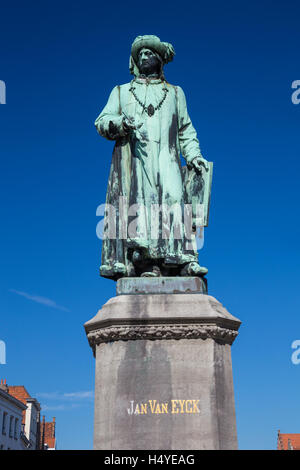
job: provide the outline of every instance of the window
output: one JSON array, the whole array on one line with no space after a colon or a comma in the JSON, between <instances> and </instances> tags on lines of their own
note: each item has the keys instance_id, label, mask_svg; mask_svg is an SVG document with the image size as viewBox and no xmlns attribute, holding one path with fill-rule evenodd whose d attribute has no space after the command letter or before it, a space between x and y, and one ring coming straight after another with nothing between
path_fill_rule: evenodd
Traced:
<instances>
[{"instance_id":1,"label":"window","mask_svg":"<svg viewBox=\"0 0 300 470\"><path fill-rule=\"evenodd\" d=\"M10 416L9 432L9 437L13 437L13 423L14 417L12 416Z\"/></svg>"},{"instance_id":2,"label":"window","mask_svg":"<svg viewBox=\"0 0 300 470\"><path fill-rule=\"evenodd\" d=\"M18 423L19 421L17 417L15 420L14 438L17 439L18 439Z\"/></svg>"},{"instance_id":3,"label":"window","mask_svg":"<svg viewBox=\"0 0 300 470\"><path fill-rule=\"evenodd\" d=\"M2 434L5 435L6 433L6 429L7 413L5 412L3 412L2 428Z\"/></svg>"}]
</instances>

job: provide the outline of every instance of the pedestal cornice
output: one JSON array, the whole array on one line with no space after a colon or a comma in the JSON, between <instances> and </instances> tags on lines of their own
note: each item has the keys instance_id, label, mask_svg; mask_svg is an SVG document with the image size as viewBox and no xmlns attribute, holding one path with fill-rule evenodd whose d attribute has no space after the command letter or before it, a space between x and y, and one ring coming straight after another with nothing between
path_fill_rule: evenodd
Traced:
<instances>
[{"instance_id":1,"label":"pedestal cornice","mask_svg":"<svg viewBox=\"0 0 300 470\"><path fill-rule=\"evenodd\" d=\"M238 329L241 322L230 314L214 297L202 294L140 294L138 295L120 295L109 300L99 311L96 316L84 325L89 342L94 352L97 344L106 343L114 341L143 340L161 340L204 339L211 338L223 344L232 344L238 333Z\"/></svg>"}]
</instances>

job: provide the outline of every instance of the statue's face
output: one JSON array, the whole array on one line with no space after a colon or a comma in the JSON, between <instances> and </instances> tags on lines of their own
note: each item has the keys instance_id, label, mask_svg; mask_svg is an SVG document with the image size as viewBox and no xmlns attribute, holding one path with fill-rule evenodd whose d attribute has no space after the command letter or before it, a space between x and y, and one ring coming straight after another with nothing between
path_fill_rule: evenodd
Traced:
<instances>
[{"instance_id":1,"label":"statue's face","mask_svg":"<svg viewBox=\"0 0 300 470\"><path fill-rule=\"evenodd\" d=\"M138 56L138 65L140 73L146 75L158 74L160 70L160 62L155 53L151 50L146 48L142 48Z\"/></svg>"}]
</instances>

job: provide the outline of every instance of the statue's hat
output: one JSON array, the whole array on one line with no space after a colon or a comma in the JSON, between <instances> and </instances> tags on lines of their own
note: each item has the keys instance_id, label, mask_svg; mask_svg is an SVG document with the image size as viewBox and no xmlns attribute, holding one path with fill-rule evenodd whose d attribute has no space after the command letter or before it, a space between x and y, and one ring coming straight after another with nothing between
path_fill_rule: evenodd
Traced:
<instances>
[{"instance_id":1,"label":"statue's hat","mask_svg":"<svg viewBox=\"0 0 300 470\"><path fill-rule=\"evenodd\" d=\"M169 43L161 42L160 38L154 35L146 35L142 36L138 36L134 41L132 45L131 51L131 55L135 63L137 64L139 51L143 48L148 48L158 53L160 56L164 64L165 64L173 60L175 53L173 46Z\"/></svg>"}]
</instances>

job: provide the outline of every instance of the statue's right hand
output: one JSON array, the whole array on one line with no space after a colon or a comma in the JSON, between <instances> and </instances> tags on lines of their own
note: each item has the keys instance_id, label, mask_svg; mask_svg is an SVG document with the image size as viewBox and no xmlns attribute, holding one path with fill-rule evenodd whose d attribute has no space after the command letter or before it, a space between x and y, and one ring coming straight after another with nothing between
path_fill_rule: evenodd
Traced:
<instances>
[{"instance_id":1,"label":"statue's right hand","mask_svg":"<svg viewBox=\"0 0 300 470\"><path fill-rule=\"evenodd\" d=\"M135 124L134 118L133 117L130 121L128 118L124 117L123 120L122 124L123 128L126 133L130 133L132 130L136 130L137 128Z\"/></svg>"}]
</instances>

